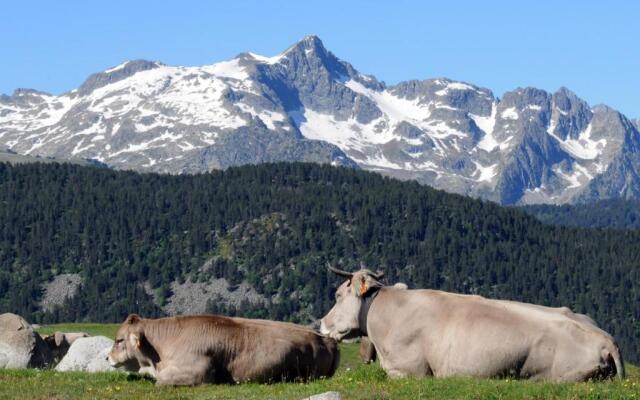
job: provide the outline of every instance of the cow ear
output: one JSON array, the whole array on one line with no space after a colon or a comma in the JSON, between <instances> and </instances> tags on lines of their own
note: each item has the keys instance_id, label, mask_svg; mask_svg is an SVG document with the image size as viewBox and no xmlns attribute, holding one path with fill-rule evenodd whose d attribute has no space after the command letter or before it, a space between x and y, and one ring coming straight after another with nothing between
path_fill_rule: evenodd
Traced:
<instances>
[{"instance_id":1,"label":"cow ear","mask_svg":"<svg viewBox=\"0 0 640 400\"><path fill-rule=\"evenodd\" d=\"M139 334L135 333L130 333L129 337L129 341L132 346L137 349L140 349L141 345L141 339Z\"/></svg>"},{"instance_id":2,"label":"cow ear","mask_svg":"<svg viewBox=\"0 0 640 400\"><path fill-rule=\"evenodd\" d=\"M139 322L141 319L139 315L135 314L130 314L125 321L125 323L131 324L135 324Z\"/></svg>"},{"instance_id":3,"label":"cow ear","mask_svg":"<svg viewBox=\"0 0 640 400\"><path fill-rule=\"evenodd\" d=\"M382 286L380 283L368 275L359 275L354 277L353 282L353 289L356 295L360 297L363 296L373 288Z\"/></svg>"},{"instance_id":4,"label":"cow ear","mask_svg":"<svg viewBox=\"0 0 640 400\"><path fill-rule=\"evenodd\" d=\"M353 284L353 290L356 295L356 296L360 297L365 295L369 290L370 289L368 280L367 279L366 275L358 275L352 280Z\"/></svg>"},{"instance_id":5,"label":"cow ear","mask_svg":"<svg viewBox=\"0 0 640 400\"><path fill-rule=\"evenodd\" d=\"M65 334L61 332L55 332L54 336L54 340L56 347L57 347L61 346L65 339Z\"/></svg>"},{"instance_id":6,"label":"cow ear","mask_svg":"<svg viewBox=\"0 0 640 400\"><path fill-rule=\"evenodd\" d=\"M368 292L369 288L369 284L366 276L362 276L360 281L359 294L361 296L365 295Z\"/></svg>"}]
</instances>

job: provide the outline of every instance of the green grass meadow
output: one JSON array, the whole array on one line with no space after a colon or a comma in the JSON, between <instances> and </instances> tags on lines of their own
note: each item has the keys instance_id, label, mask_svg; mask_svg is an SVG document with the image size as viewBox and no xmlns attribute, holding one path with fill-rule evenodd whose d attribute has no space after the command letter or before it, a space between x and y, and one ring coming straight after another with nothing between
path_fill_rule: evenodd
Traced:
<instances>
[{"instance_id":1,"label":"green grass meadow","mask_svg":"<svg viewBox=\"0 0 640 400\"><path fill-rule=\"evenodd\" d=\"M0 370L0 399L54 399L58 400L69 399L301 399L310 395L328 391L339 391L345 399L568 399L640 399L640 368L627 365L628 379L594 383L558 384L520 381L458 378L436 379L389 379L378 365L364 365L358 360L358 344L342 344L341 349L341 366L334 377L305 384L295 383L263 385L255 384L229 385L206 385L197 387L157 388L152 380L141 378L135 374L113 373L90 374L86 373L61 373L49 370ZM84 331L94 335L114 336L118 325L85 324L65 324L42 327L39 331L44 335L56 331Z\"/></svg>"}]
</instances>

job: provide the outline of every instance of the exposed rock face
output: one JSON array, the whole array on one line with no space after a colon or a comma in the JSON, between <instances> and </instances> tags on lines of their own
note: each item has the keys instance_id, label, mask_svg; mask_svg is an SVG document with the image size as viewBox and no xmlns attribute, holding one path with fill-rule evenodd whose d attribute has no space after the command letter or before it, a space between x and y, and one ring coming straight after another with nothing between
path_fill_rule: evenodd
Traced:
<instances>
[{"instance_id":1,"label":"exposed rock face","mask_svg":"<svg viewBox=\"0 0 640 400\"><path fill-rule=\"evenodd\" d=\"M143 60L131 61L90 76L78 89L58 96L21 88L10 96L0 96L0 148L7 147L20 154L97 160L116 168L175 173L194 173L238 165L276 161L304 161L365 168L403 179L413 179L443 190L490 199L505 204L586 202L610 197L637 198L640 192L638 165L640 142L638 123L605 106L592 107L564 87L553 93L533 88L518 88L497 99L489 89L447 79L412 80L390 86L359 72L327 50L316 36L307 36L274 58L244 53L231 60L201 67L174 67Z\"/></svg>"},{"instance_id":2,"label":"exposed rock face","mask_svg":"<svg viewBox=\"0 0 640 400\"><path fill-rule=\"evenodd\" d=\"M79 338L73 342L67 353L55 369L58 371L73 371L96 372L108 372L117 370L108 363L107 357L113 345L113 340L103 336L93 336L95 337Z\"/></svg>"},{"instance_id":3,"label":"exposed rock face","mask_svg":"<svg viewBox=\"0 0 640 400\"><path fill-rule=\"evenodd\" d=\"M44 163L48 164L55 163L70 163L84 166L105 167L107 166L94 160L86 160L79 158L64 158L60 159L36 156L27 156L18 154L9 149L0 148L0 162L5 163L13 164Z\"/></svg>"},{"instance_id":4,"label":"exposed rock face","mask_svg":"<svg viewBox=\"0 0 640 400\"><path fill-rule=\"evenodd\" d=\"M50 366L53 360L51 353L47 346L38 333L34 332L30 324L20 316L10 313L0 314L0 368L9 368L13 369L30 368L41 368Z\"/></svg>"},{"instance_id":5,"label":"exposed rock face","mask_svg":"<svg viewBox=\"0 0 640 400\"><path fill-rule=\"evenodd\" d=\"M225 303L225 305L239 307L243 301L247 301L252 304L264 304L266 300L263 296L258 293L248 284L244 282L233 288L223 277L219 279L214 279L208 282L196 282L186 281L181 284L178 282L173 282L171 286L172 295L162 309L170 316L187 314L191 315L198 314L204 314L207 310L207 301L215 299L219 299ZM149 294L153 295L153 293L147 285L146 289Z\"/></svg>"},{"instance_id":6,"label":"exposed rock face","mask_svg":"<svg viewBox=\"0 0 640 400\"><path fill-rule=\"evenodd\" d=\"M51 310L54 306L63 304L66 299L74 296L82 281L80 274L59 274L52 281L45 286L43 298L41 302L42 308L45 310Z\"/></svg>"}]
</instances>

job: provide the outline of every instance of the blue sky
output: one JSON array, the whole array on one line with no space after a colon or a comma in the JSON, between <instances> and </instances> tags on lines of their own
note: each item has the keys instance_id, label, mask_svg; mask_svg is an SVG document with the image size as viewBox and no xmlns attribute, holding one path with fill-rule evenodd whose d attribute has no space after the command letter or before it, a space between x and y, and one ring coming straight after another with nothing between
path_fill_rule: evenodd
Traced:
<instances>
[{"instance_id":1,"label":"blue sky","mask_svg":"<svg viewBox=\"0 0 640 400\"><path fill-rule=\"evenodd\" d=\"M491 88L498 96L518 86L533 86L553 91L562 86L568 87L592 104L605 103L632 117L640 117L640 2L624 1L449 1L333 1L313 2L291 1L123 1L22 1L4 1L0 11L0 93L11 93L15 88L25 87L60 93L78 86L89 74L118 64L125 60L141 58L160 61L173 65L200 65L228 59L243 51L251 51L265 55L275 55L307 34L317 34L326 47L364 73L372 74L389 84L408 79L422 79L444 76Z\"/></svg>"}]
</instances>

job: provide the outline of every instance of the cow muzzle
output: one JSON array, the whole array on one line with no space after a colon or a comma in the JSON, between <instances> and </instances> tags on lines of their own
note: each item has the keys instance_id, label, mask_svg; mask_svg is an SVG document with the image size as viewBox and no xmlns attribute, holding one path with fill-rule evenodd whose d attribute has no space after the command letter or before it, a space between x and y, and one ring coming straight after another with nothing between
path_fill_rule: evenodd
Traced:
<instances>
[{"instance_id":1,"label":"cow muzzle","mask_svg":"<svg viewBox=\"0 0 640 400\"><path fill-rule=\"evenodd\" d=\"M109 354L106 358L106 359L112 367L118 367L119 365L119 364L116 360L112 358L111 354Z\"/></svg>"}]
</instances>

